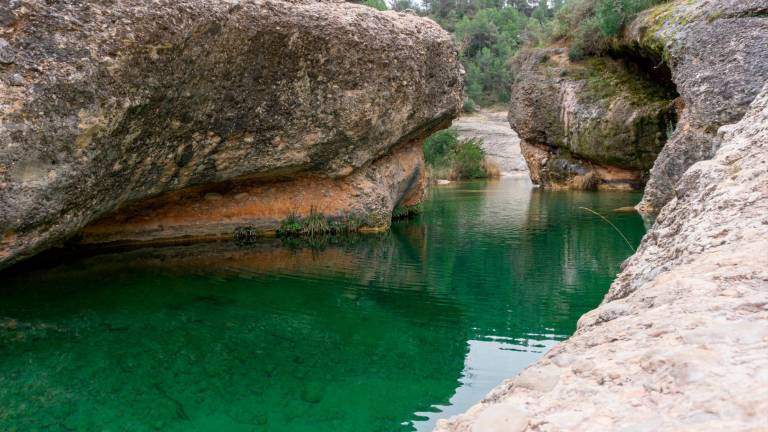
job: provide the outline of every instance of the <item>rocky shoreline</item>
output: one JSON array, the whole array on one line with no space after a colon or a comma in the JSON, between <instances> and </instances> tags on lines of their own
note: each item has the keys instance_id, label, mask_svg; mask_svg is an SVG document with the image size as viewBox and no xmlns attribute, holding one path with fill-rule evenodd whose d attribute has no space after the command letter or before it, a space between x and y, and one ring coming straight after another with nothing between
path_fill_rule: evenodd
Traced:
<instances>
[{"instance_id":1,"label":"rocky shoreline","mask_svg":"<svg viewBox=\"0 0 768 432\"><path fill-rule=\"evenodd\" d=\"M468 115L463 115L454 121L452 126L458 133L461 139L482 138L482 147L485 152L486 160L498 169L502 177L518 176L527 175L528 169L520 150L520 140L516 132L510 128L506 119L507 111L480 110L479 112Z\"/></svg>"},{"instance_id":2,"label":"rocky shoreline","mask_svg":"<svg viewBox=\"0 0 768 432\"><path fill-rule=\"evenodd\" d=\"M438 423L437 432L594 431L763 431L768 423L768 250L768 67L768 23L764 1L717 1L673 1L640 14L624 36L625 49L656 54L668 64L680 98L677 127L655 160L640 208L643 212L662 209L636 254L626 261L601 305L581 318L576 333L517 376L503 383L464 414ZM524 131L522 146L535 183L539 160L548 161L556 151L549 145L525 145L530 138ZM512 126L531 118L530 111L510 113Z\"/></svg>"},{"instance_id":3,"label":"rocky shoreline","mask_svg":"<svg viewBox=\"0 0 768 432\"><path fill-rule=\"evenodd\" d=\"M698 162L682 177L675 191L677 196L664 208L636 254L628 260L602 305L580 318L577 332L519 375L498 386L483 401L460 416L439 422L436 432L593 431L701 431L705 430L750 431L762 430L768 423L768 253L768 130L768 84L741 123L721 128L722 143L713 160Z\"/></svg>"}]
</instances>

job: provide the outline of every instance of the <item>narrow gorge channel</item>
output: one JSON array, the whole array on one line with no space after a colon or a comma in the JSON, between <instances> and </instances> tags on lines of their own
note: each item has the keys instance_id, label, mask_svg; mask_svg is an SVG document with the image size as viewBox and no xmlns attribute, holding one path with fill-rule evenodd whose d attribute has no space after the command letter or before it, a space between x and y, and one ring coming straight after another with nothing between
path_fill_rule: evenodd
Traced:
<instances>
[{"instance_id":1,"label":"narrow gorge channel","mask_svg":"<svg viewBox=\"0 0 768 432\"><path fill-rule=\"evenodd\" d=\"M430 431L436 420L463 412L505 378L516 374L574 331L577 318L600 303L621 263L632 251L609 225L578 207L589 207L606 215L637 245L645 230L638 214L610 213L614 208L636 204L640 193L553 191L532 188L527 178L457 183L431 188L420 218L395 223L389 233L325 239L316 244L276 240L245 244L221 242L114 252L58 262L44 256L3 277L0 314L0 430L75 430L256 431Z\"/></svg>"},{"instance_id":2,"label":"narrow gorge channel","mask_svg":"<svg viewBox=\"0 0 768 432\"><path fill-rule=\"evenodd\" d=\"M195 432L634 432L763 431L768 423L768 19L768 0L466 0L0 0L0 432Z\"/></svg>"}]
</instances>

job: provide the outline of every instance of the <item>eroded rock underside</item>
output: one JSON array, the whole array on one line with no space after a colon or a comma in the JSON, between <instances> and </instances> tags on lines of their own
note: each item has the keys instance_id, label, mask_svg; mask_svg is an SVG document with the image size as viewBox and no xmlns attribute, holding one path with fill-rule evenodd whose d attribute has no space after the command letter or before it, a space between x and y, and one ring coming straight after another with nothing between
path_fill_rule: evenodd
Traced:
<instances>
[{"instance_id":1,"label":"eroded rock underside","mask_svg":"<svg viewBox=\"0 0 768 432\"><path fill-rule=\"evenodd\" d=\"M461 71L450 36L430 21L406 13L382 12L363 6L333 1L286 2L271 0L237 2L192 0L51 2L40 0L11 0L0 7L0 268L72 237L93 220L104 218L97 226L87 229L82 238L94 242L231 234L234 228L245 224L272 230L289 214L306 215L311 209L330 217L357 216L370 228L386 228L393 207L417 203L423 191L423 164L418 146L425 135L449 124L460 108L462 87Z\"/></svg>"},{"instance_id":2,"label":"eroded rock underside","mask_svg":"<svg viewBox=\"0 0 768 432\"><path fill-rule=\"evenodd\" d=\"M721 129L723 141L713 160L695 163L676 184L675 197L665 206L635 255L627 261L602 305L581 317L576 333L518 376L502 384L465 414L440 423L436 431L514 432L523 431L758 431L768 426L768 246L768 84L741 123Z\"/></svg>"}]
</instances>

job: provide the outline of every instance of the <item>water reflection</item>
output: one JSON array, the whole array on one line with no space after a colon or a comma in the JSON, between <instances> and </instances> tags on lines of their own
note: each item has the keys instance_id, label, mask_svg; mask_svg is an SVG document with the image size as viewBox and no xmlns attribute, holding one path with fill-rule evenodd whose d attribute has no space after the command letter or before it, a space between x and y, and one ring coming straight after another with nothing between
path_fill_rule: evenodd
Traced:
<instances>
[{"instance_id":1,"label":"water reflection","mask_svg":"<svg viewBox=\"0 0 768 432\"><path fill-rule=\"evenodd\" d=\"M224 242L99 254L59 263L38 261L30 270L4 275L0 316L0 429L181 430L357 431L430 430L436 419L463 411L496 384L520 370L573 331L578 317L598 303L630 249L604 222L577 207L590 207L606 215L636 243L644 231L641 219L633 214L611 214L610 209L635 204L638 194L555 192L532 189L525 179L454 184L432 189L422 218L395 224L390 233L316 241L311 245L271 240L246 245Z\"/></svg>"}]
</instances>

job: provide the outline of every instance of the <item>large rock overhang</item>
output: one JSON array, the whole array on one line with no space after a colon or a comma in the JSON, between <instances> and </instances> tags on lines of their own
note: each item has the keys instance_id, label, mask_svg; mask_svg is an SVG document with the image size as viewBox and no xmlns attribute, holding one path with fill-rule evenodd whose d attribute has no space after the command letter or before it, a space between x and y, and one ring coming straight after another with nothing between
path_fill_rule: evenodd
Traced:
<instances>
[{"instance_id":1,"label":"large rock overhang","mask_svg":"<svg viewBox=\"0 0 768 432\"><path fill-rule=\"evenodd\" d=\"M250 184L312 178L350 183L344 179L379 165L390 153L406 151L430 131L448 125L459 111L463 94L461 68L450 36L431 21L407 13L381 12L364 6L332 1L293 2L273 0L241 2L191 0L129 1L104 6L101 2L55 3L34 0L5 7L0 29L3 56L0 68L0 213L0 269L71 237L89 223L129 204L179 190L246 179ZM370 196L349 200L350 205L386 195L390 201L373 210L379 213L414 194L401 190L420 165L419 159L393 170L405 177L370 182ZM355 205L348 211L365 211L365 205Z\"/></svg>"}]
</instances>

